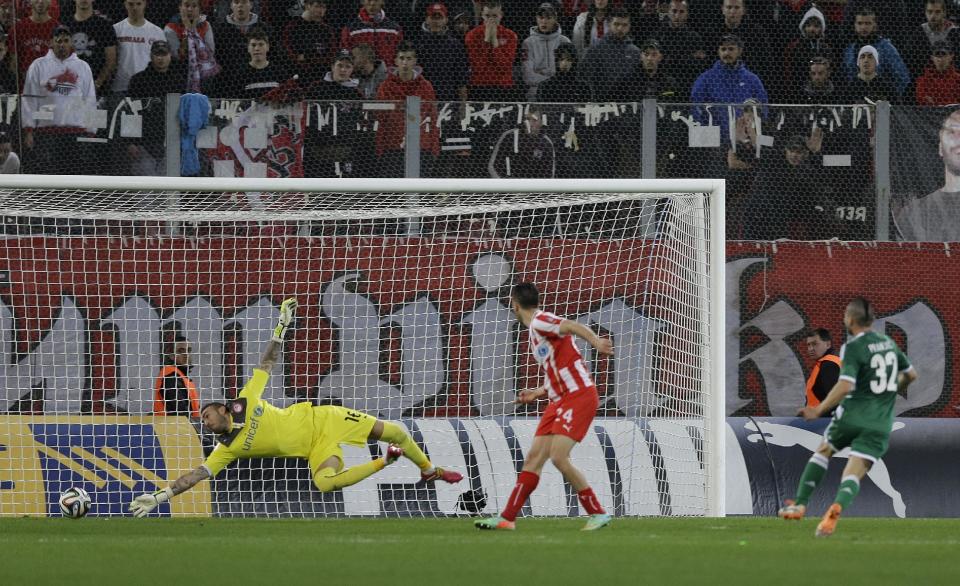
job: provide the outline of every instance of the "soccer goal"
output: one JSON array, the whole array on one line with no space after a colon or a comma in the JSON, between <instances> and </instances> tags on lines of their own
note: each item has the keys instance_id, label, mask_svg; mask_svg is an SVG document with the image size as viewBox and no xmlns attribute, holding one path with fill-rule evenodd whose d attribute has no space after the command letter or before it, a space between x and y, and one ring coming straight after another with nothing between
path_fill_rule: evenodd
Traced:
<instances>
[{"instance_id":1,"label":"soccer goal","mask_svg":"<svg viewBox=\"0 0 960 586\"><path fill-rule=\"evenodd\" d=\"M342 405L401 423L436 464L459 470L467 477L459 485L422 485L417 467L404 460L349 488L326 494L314 489L306 461L276 458L242 460L157 509L160 515L329 516L444 516L494 514L504 506L545 405L515 405L517 390L539 386L541 374L508 302L511 284L530 280L540 288L542 308L585 324L614 341L612 358L580 348L602 399L592 428L572 455L606 509L618 515L724 515L724 189L722 180L334 180L84 177L0 176L0 212L4 217L0 276L0 515L59 515L58 496L72 486L90 492L93 516L123 516L131 499L199 466L217 441L190 414L190 402L165 401L162 369L186 350L191 359L181 364L201 403L235 398L269 339L282 298L297 297L301 309L262 398L282 408L301 401ZM555 516L579 515L576 494L549 463L523 515ZM379 456L382 446L344 447L344 462L348 467Z\"/></svg>"}]
</instances>

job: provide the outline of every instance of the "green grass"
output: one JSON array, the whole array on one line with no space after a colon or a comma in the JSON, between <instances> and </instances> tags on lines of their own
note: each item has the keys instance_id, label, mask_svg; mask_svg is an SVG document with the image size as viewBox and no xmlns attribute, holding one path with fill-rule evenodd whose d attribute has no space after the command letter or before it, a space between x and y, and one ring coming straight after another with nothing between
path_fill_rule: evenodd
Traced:
<instances>
[{"instance_id":1,"label":"green grass","mask_svg":"<svg viewBox=\"0 0 960 586\"><path fill-rule=\"evenodd\" d=\"M577 585L630 584L740 584L754 586L827 583L838 586L894 584L960 584L960 520L841 519L836 535L828 539L814 539L815 518L794 524L767 518L693 519L618 519L608 528L592 533L581 533L582 519L520 519L516 532L481 532L474 529L469 519L337 519L309 520L221 519L193 520L149 519L0 519L0 584L15 586L24 584L177 584L186 581L222 586L252 584L279 586L290 584L391 586L401 584Z\"/></svg>"}]
</instances>

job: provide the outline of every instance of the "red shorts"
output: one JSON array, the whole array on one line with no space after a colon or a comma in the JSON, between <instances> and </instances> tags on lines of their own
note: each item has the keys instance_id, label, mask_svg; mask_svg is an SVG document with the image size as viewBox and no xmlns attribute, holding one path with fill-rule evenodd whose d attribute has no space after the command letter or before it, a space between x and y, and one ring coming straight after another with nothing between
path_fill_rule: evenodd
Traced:
<instances>
[{"instance_id":1,"label":"red shorts","mask_svg":"<svg viewBox=\"0 0 960 586\"><path fill-rule=\"evenodd\" d=\"M596 413L599 403L598 393L596 387L589 387L564 396L560 400L550 403L544 412L536 431L535 436L555 435L564 435L580 443L589 430Z\"/></svg>"}]
</instances>

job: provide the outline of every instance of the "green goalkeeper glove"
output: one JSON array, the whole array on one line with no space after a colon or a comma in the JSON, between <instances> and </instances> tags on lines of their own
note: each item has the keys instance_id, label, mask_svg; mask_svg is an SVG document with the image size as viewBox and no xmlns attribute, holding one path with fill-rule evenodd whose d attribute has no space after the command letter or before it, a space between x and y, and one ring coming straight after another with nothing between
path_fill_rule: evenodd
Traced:
<instances>
[{"instance_id":1,"label":"green goalkeeper glove","mask_svg":"<svg viewBox=\"0 0 960 586\"><path fill-rule=\"evenodd\" d=\"M173 490L168 487L150 494L143 494L134 498L129 507L129 511L133 513L135 517L141 518L144 517L162 503L170 500L174 495Z\"/></svg>"},{"instance_id":2,"label":"green goalkeeper glove","mask_svg":"<svg viewBox=\"0 0 960 586\"><path fill-rule=\"evenodd\" d=\"M282 343L288 329L294 318L298 303L295 298L288 298L281 303L278 324L274 330L272 340L278 343Z\"/></svg>"}]
</instances>

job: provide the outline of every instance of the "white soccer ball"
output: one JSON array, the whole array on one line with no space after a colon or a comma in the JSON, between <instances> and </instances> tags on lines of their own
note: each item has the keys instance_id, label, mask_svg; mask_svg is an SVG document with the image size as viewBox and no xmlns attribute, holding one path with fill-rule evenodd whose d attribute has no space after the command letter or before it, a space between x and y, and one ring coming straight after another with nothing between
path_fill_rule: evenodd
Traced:
<instances>
[{"instance_id":1,"label":"white soccer ball","mask_svg":"<svg viewBox=\"0 0 960 586\"><path fill-rule=\"evenodd\" d=\"M84 489L77 487L71 487L62 493L59 499L59 506L63 516L71 518L83 518L90 510L92 501L90 496Z\"/></svg>"}]
</instances>

